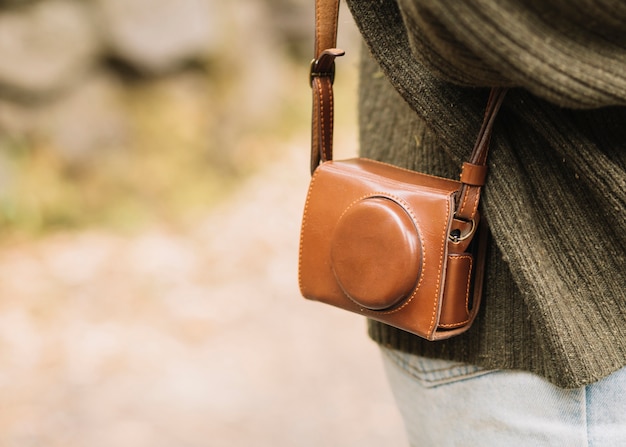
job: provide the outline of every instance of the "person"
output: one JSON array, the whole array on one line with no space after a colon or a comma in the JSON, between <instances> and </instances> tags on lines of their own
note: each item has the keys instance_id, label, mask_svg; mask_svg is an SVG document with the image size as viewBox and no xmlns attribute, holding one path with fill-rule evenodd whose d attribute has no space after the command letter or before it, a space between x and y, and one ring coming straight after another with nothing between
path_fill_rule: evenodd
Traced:
<instances>
[{"instance_id":1,"label":"person","mask_svg":"<svg viewBox=\"0 0 626 447\"><path fill-rule=\"evenodd\" d=\"M359 112L361 155L434 175L456 178L474 143L490 87L510 87L496 122L491 143L488 180L482 194L481 211L491 230L483 304L478 317L469 332L448 340L431 342L375 321L368 321L369 335L381 346L391 385L413 446L626 446L626 157L626 4L616 0L597 1L467 0L459 3L436 0L347 0L366 45L361 62Z\"/></svg>"}]
</instances>

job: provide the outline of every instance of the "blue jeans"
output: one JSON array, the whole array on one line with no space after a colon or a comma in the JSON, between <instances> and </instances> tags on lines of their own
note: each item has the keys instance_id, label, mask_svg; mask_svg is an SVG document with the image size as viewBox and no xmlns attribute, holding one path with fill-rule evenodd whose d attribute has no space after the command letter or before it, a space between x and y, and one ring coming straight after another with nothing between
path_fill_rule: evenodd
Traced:
<instances>
[{"instance_id":1,"label":"blue jeans","mask_svg":"<svg viewBox=\"0 0 626 447\"><path fill-rule=\"evenodd\" d=\"M383 359L392 390L405 423L410 444L414 447L477 446L528 446L573 447L586 446L601 447L626 446L626 367L608 377L591 385L574 389L561 389L535 374L519 371L485 370L475 366L449 361L429 359L383 348Z\"/></svg>"}]
</instances>

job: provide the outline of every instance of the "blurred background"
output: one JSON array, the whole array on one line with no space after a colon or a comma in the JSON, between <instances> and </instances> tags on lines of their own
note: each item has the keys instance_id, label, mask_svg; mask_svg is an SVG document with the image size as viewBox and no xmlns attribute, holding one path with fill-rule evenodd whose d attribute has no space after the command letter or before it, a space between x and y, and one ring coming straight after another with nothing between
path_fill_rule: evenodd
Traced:
<instances>
[{"instance_id":1,"label":"blurred background","mask_svg":"<svg viewBox=\"0 0 626 447\"><path fill-rule=\"evenodd\" d=\"M312 48L313 0L0 0L0 446L93 446L406 446L403 429L384 377L377 348L366 336L363 318L301 299L297 287L297 256L300 219L308 181L310 98L307 77ZM356 153L356 80L359 40L345 5L341 15L339 46L348 49L337 73L337 158Z\"/></svg>"}]
</instances>

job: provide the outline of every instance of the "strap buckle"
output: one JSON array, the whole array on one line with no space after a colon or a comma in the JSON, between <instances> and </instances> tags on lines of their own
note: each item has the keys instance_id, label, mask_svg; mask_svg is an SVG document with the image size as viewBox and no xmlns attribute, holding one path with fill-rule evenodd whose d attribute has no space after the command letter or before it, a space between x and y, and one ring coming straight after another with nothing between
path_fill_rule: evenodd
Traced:
<instances>
[{"instance_id":1,"label":"strap buckle","mask_svg":"<svg viewBox=\"0 0 626 447\"><path fill-rule=\"evenodd\" d=\"M451 231L448 236L449 240L453 243L457 244L465 241L473 237L477 229L477 225L476 218L474 218L469 221L465 221L460 219L454 219L465 224L469 224L471 225L470 229L463 234L463 232L460 228L456 228Z\"/></svg>"},{"instance_id":2,"label":"strap buckle","mask_svg":"<svg viewBox=\"0 0 626 447\"><path fill-rule=\"evenodd\" d=\"M324 50L318 58L312 60L310 64L309 83L311 85L315 77L325 77L330 78L331 84L334 83L335 75L335 68L334 59L345 54L343 50L335 48Z\"/></svg>"},{"instance_id":3,"label":"strap buckle","mask_svg":"<svg viewBox=\"0 0 626 447\"><path fill-rule=\"evenodd\" d=\"M312 84L315 77L330 77L331 83L334 83L335 73L335 66L334 61L331 67L330 71L326 71L322 72L317 70L319 60L314 58L311 62L310 67L309 80L309 84Z\"/></svg>"}]
</instances>

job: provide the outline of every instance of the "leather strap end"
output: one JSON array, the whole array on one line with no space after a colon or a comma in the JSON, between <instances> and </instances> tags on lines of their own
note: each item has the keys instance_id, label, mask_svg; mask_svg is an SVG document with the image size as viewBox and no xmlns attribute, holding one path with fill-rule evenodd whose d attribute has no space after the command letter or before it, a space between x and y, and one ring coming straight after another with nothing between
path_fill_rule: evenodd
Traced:
<instances>
[{"instance_id":1,"label":"leather strap end","mask_svg":"<svg viewBox=\"0 0 626 447\"><path fill-rule=\"evenodd\" d=\"M464 162L460 178L461 182L468 185L473 186L484 186L486 180L487 170L487 165L478 165L467 162Z\"/></svg>"}]
</instances>

